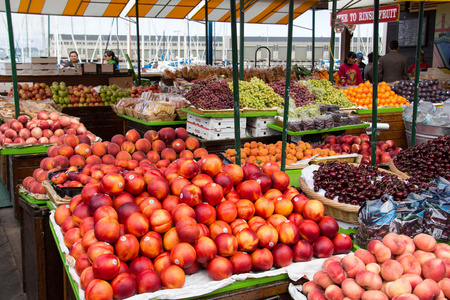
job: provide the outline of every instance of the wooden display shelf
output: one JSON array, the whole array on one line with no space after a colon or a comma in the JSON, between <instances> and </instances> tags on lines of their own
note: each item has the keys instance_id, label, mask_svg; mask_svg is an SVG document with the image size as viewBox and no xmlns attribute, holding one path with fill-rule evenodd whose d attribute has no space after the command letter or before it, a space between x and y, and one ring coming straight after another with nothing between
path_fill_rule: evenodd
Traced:
<instances>
[{"instance_id":1,"label":"wooden display shelf","mask_svg":"<svg viewBox=\"0 0 450 300\"><path fill-rule=\"evenodd\" d=\"M105 141L110 141L113 136L117 134L123 134L123 119L117 116L117 115L112 109L110 105L105 106L97 106L75 107L63 107L62 112L71 116L79 117L81 122L85 125L86 129L90 131L97 136L101 137Z\"/></svg>"},{"instance_id":2,"label":"wooden display shelf","mask_svg":"<svg viewBox=\"0 0 450 300\"><path fill-rule=\"evenodd\" d=\"M58 249L53 240L49 222L49 209L44 206L39 206L29 202L21 197L18 203L20 209L21 231L22 267L23 289L27 296L27 299L37 299L41 300L50 299L63 299L63 287L61 283L63 272L62 260L57 259Z\"/></svg>"},{"instance_id":3,"label":"wooden display shelf","mask_svg":"<svg viewBox=\"0 0 450 300\"><path fill-rule=\"evenodd\" d=\"M17 186L22 183L25 178L32 175L35 169L39 168L41 160L46 157L47 157L47 153L36 153L32 154L8 155L7 158L7 187L10 193L10 200L13 204L14 208L15 217L17 220L20 216L19 207L19 194Z\"/></svg>"},{"instance_id":4,"label":"wooden display shelf","mask_svg":"<svg viewBox=\"0 0 450 300\"><path fill-rule=\"evenodd\" d=\"M370 126L370 124L366 123L362 123L364 124L360 124L352 125L335 127L328 129L318 130L300 131L296 132L287 130L287 134L293 136L307 135L314 134L318 134L330 132L340 131L354 129L361 128L365 128ZM268 127L277 131L282 132L284 128L274 123L270 123L272 124L268 124Z\"/></svg>"},{"instance_id":5,"label":"wooden display shelf","mask_svg":"<svg viewBox=\"0 0 450 300\"><path fill-rule=\"evenodd\" d=\"M383 141L390 140L394 140L396 147L406 148L408 147L404 123L402 115L402 112L393 112L391 113L381 113L377 114L377 121L380 123L389 123L389 130L384 131L380 131L380 135L377 135L377 140ZM355 135L359 135L367 132L363 129L350 129L345 131L345 134ZM359 116L360 120L364 122L372 122L372 114L364 114Z\"/></svg>"}]
</instances>

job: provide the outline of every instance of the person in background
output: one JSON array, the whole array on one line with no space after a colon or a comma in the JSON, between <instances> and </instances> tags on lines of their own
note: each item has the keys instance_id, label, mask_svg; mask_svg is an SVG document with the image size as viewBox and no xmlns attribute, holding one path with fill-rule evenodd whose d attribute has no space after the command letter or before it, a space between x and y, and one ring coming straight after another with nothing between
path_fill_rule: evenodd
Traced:
<instances>
[{"instance_id":1,"label":"person in background","mask_svg":"<svg viewBox=\"0 0 450 300\"><path fill-rule=\"evenodd\" d=\"M75 68L77 63L79 63L79 59L78 54L76 51L71 51L69 54L69 61L68 61L64 64L64 68Z\"/></svg>"},{"instance_id":2,"label":"person in background","mask_svg":"<svg viewBox=\"0 0 450 300\"><path fill-rule=\"evenodd\" d=\"M118 58L116 57L114 52L110 50L106 51L105 50L104 57L104 63L107 64L113 64L115 69L116 68L118 67Z\"/></svg>"},{"instance_id":3,"label":"person in background","mask_svg":"<svg viewBox=\"0 0 450 300\"><path fill-rule=\"evenodd\" d=\"M420 69L425 69L430 68L430 66L429 64L425 62L424 57L424 50L421 50L420 65ZM413 75L415 74L415 70L416 64L414 63L409 67L408 72L409 74Z\"/></svg>"},{"instance_id":4,"label":"person in background","mask_svg":"<svg viewBox=\"0 0 450 300\"><path fill-rule=\"evenodd\" d=\"M363 80L364 82L364 70L366 66L366 64L362 61L363 59L363 54L360 52L359 51L356 55L356 63L360 69Z\"/></svg>"},{"instance_id":5,"label":"person in background","mask_svg":"<svg viewBox=\"0 0 450 300\"><path fill-rule=\"evenodd\" d=\"M338 74L341 79L341 85L357 85L363 82L361 72L358 66L355 62L356 62L356 54L353 52L349 52L346 56L344 63L339 68Z\"/></svg>"},{"instance_id":6,"label":"person in background","mask_svg":"<svg viewBox=\"0 0 450 300\"><path fill-rule=\"evenodd\" d=\"M364 77L366 81L367 80L372 83L373 81L373 52L372 52L368 54L368 65L365 67L364 72Z\"/></svg>"},{"instance_id":7,"label":"person in background","mask_svg":"<svg viewBox=\"0 0 450 300\"><path fill-rule=\"evenodd\" d=\"M405 56L398 53L399 47L397 40L392 40L389 44L389 53L380 58L379 63L379 81L392 82L400 80L409 80L408 69L408 58Z\"/></svg>"}]
</instances>

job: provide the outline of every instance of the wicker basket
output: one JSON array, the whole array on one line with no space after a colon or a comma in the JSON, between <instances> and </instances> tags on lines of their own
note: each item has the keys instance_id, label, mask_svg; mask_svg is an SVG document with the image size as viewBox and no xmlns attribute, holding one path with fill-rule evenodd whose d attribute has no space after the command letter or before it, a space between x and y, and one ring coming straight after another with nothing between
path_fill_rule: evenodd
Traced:
<instances>
[{"instance_id":1,"label":"wicker basket","mask_svg":"<svg viewBox=\"0 0 450 300\"><path fill-rule=\"evenodd\" d=\"M133 117L133 113L134 109L130 108L125 108L125 112L127 116Z\"/></svg>"},{"instance_id":2,"label":"wicker basket","mask_svg":"<svg viewBox=\"0 0 450 300\"><path fill-rule=\"evenodd\" d=\"M113 111L117 114L118 113L117 106L112 104L111 107Z\"/></svg>"},{"instance_id":3,"label":"wicker basket","mask_svg":"<svg viewBox=\"0 0 450 300\"><path fill-rule=\"evenodd\" d=\"M176 114L169 115L165 112L163 110L160 114L156 115L144 115L147 122L167 122L175 120Z\"/></svg>"},{"instance_id":4,"label":"wicker basket","mask_svg":"<svg viewBox=\"0 0 450 300\"><path fill-rule=\"evenodd\" d=\"M389 162L389 168L391 171L402 179L408 179L411 177L405 173L400 171L395 165L393 161L393 159L392 158Z\"/></svg>"},{"instance_id":5,"label":"wicker basket","mask_svg":"<svg viewBox=\"0 0 450 300\"><path fill-rule=\"evenodd\" d=\"M185 112L180 109L176 109L176 113L180 119L188 118L187 117L187 112Z\"/></svg>"},{"instance_id":6,"label":"wicker basket","mask_svg":"<svg viewBox=\"0 0 450 300\"><path fill-rule=\"evenodd\" d=\"M125 108L122 106L116 106L117 113L123 115L127 114L125 112Z\"/></svg>"},{"instance_id":7,"label":"wicker basket","mask_svg":"<svg viewBox=\"0 0 450 300\"><path fill-rule=\"evenodd\" d=\"M359 224L358 219L358 213L360 206L351 205L338 202L324 197L315 192L309 188L304 180L300 177L299 182L300 187L307 197L311 199L315 199L321 201L325 208L325 214L330 216L338 220L354 224Z\"/></svg>"}]
</instances>

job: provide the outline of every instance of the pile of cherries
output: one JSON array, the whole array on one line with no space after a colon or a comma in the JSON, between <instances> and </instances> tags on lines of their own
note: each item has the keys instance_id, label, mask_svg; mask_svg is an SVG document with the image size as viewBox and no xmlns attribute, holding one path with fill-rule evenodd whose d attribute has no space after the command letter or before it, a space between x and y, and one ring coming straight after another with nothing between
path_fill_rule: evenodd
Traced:
<instances>
[{"instance_id":1,"label":"pile of cherries","mask_svg":"<svg viewBox=\"0 0 450 300\"><path fill-rule=\"evenodd\" d=\"M367 200L373 200L380 199L385 194L392 195L395 201L402 201L412 192L417 193L428 186L428 183L422 182L416 178L409 179L404 181L394 174L381 171L376 166L366 165L353 165L346 162L333 161L329 161L325 164L319 163L320 168L314 172L314 191L317 192L321 189L326 190L325 197L331 199L338 197L337 200L342 203L354 205L362 205Z\"/></svg>"}]
</instances>

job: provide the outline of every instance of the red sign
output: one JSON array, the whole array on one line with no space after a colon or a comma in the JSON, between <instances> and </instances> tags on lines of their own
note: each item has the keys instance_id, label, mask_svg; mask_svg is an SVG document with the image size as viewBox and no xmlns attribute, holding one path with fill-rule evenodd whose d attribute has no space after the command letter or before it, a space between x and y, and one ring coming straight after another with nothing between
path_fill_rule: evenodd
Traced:
<instances>
[{"instance_id":1,"label":"red sign","mask_svg":"<svg viewBox=\"0 0 450 300\"><path fill-rule=\"evenodd\" d=\"M337 14L337 18L339 18L343 23L348 24L372 24L374 21L374 12L373 8L368 8L364 9L358 9L342 11ZM391 5L387 6L383 6L379 7L379 23L386 22L394 22L399 20L399 5Z\"/></svg>"}]
</instances>

